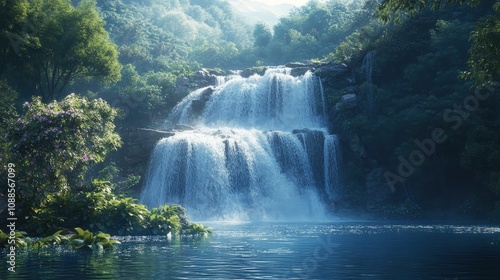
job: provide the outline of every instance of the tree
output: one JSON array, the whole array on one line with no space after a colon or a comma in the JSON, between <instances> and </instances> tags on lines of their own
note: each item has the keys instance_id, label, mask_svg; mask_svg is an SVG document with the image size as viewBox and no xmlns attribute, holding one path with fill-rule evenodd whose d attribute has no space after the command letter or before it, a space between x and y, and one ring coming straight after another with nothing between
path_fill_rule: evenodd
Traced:
<instances>
[{"instance_id":1,"label":"tree","mask_svg":"<svg viewBox=\"0 0 500 280\"><path fill-rule=\"evenodd\" d=\"M472 45L469 52L469 58L468 63L472 70L461 73L463 77L474 81L476 88L498 86L500 79L500 2L496 1L492 7L492 11L477 22L475 29L472 33L471 37ZM399 21L409 13L410 14L418 12L428 8L435 9L455 4L466 4L472 7L481 5L483 0L444 0L384 0L378 7L378 15L382 20L387 22L394 20Z\"/></svg>"},{"instance_id":2,"label":"tree","mask_svg":"<svg viewBox=\"0 0 500 280\"><path fill-rule=\"evenodd\" d=\"M109 152L118 149L121 144L119 135L114 131L115 127L113 123L117 112L101 99L89 101L71 94L60 102L54 101L48 104L44 104L39 96L33 97L32 103L25 102L24 106L25 112L13 125L6 139L13 143L11 150L12 160L16 165L16 171L23 174L23 178L16 182L23 202L35 205L43 200L48 193L56 193L83 186L85 174L89 167L104 160Z\"/></svg>"},{"instance_id":3,"label":"tree","mask_svg":"<svg viewBox=\"0 0 500 280\"><path fill-rule=\"evenodd\" d=\"M7 160L10 154L9 151L11 143L6 141L5 137L9 131L12 124L15 120L17 116L16 107L15 109L14 103L17 96L17 92L10 88L5 80L0 80L0 137L3 137L0 140L0 166L2 166ZM3 171L0 168L0 175Z\"/></svg>"},{"instance_id":4,"label":"tree","mask_svg":"<svg viewBox=\"0 0 500 280\"><path fill-rule=\"evenodd\" d=\"M265 47L268 45L272 38L272 34L270 28L264 23L260 23L256 24L253 32L254 40L254 46L257 47Z\"/></svg>"},{"instance_id":5,"label":"tree","mask_svg":"<svg viewBox=\"0 0 500 280\"><path fill-rule=\"evenodd\" d=\"M477 25L471 36L471 39L473 43L469 52L469 59L468 63L472 70L463 73L463 77L474 80L477 87L485 87L498 86L500 81L500 7L500 2L497 2L496 10L497 12L495 15L489 16L481 20Z\"/></svg>"},{"instance_id":6,"label":"tree","mask_svg":"<svg viewBox=\"0 0 500 280\"><path fill-rule=\"evenodd\" d=\"M27 1L23 0L19 1L5 0L0 0L0 77L5 69L6 64L10 61L13 56L13 52L17 52L19 43L22 38L22 33L27 32L30 25L26 22L27 8Z\"/></svg>"},{"instance_id":7,"label":"tree","mask_svg":"<svg viewBox=\"0 0 500 280\"><path fill-rule=\"evenodd\" d=\"M121 66L118 61L118 53L115 46L108 38L108 34L104 28L104 21L99 16L95 9L95 2L82 1L77 8L73 7L68 0L34 0L29 7L28 18L37 23L36 31L29 34L21 47L21 56L25 72L34 82L35 91L47 102L60 98L65 87L76 79L96 77L106 81L119 81Z\"/></svg>"}]
</instances>

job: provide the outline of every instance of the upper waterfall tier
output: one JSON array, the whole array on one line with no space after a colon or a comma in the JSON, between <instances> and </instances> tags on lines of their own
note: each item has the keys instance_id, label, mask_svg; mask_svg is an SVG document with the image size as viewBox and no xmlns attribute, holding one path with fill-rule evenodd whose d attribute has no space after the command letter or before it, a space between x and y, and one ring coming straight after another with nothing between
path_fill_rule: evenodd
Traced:
<instances>
[{"instance_id":1,"label":"upper waterfall tier","mask_svg":"<svg viewBox=\"0 0 500 280\"><path fill-rule=\"evenodd\" d=\"M233 76L226 82L214 88L204 88L193 92L176 106L169 117L170 123L215 127L223 126L240 127L250 127L277 130L287 130L306 127L310 128L323 127L325 114L324 99L319 79L309 72L302 76L296 77L289 75L290 68L276 68L267 70L263 76L256 75L246 78L239 76Z\"/></svg>"}]
</instances>

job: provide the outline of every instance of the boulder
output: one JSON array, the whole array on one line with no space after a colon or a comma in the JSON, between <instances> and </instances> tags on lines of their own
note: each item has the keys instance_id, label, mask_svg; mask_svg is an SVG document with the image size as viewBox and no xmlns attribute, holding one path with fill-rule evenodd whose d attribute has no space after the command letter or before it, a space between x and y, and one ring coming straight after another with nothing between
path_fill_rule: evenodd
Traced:
<instances>
[{"instance_id":1,"label":"boulder","mask_svg":"<svg viewBox=\"0 0 500 280\"><path fill-rule=\"evenodd\" d=\"M214 86L217 84L217 76L209 71L202 68L192 75L188 76L179 76L176 80L176 93L180 98L185 96L194 90L205 87Z\"/></svg>"},{"instance_id":2,"label":"boulder","mask_svg":"<svg viewBox=\"0 0 500 280\"><path fill-rule=\"evenodd\" d=\"M329 64L324 64L317 67L315 71L315 74L321 77L340 77L344 76L348 73L348 69L347 65L338 63L327 63Z\"/></svg>"},{"instance_id":3,"label":"boulder","mask_svg":"<svg viewBox=\"0 0 500 280\"><path fill-rule=\"evenodd\" d=\"M171 131L159 130L145 128L131 129L123 138L124 145L122 150L125 151L124 156L124 161L126 164L124 171L129 171L139 169L146 166L149 160L149 158L158 141L165 138L175 135L175 133Z\"/></svg>"},{"instance_id":4,"label":"boulder","mask_svg":"<svg viewBox=\"0 0 500 280\"><path fill-rule=\"evenodd\" d=\"M295 77L302 76L309 71L314 71L314 68L312 67L299 67L295 68L292 68L291 72L290 74Z\"/></svg>"},{"instance_id":5,"label":"boulder","mask_svg":"<svg viewBox=\"0 0 500 280\"><path fill-rule=\"evenodd\" d=\"M201 115L202 112L205 106L206 102L202 100L196 99L194 100L192 100L191 105L192 113L196 115Z\"/></svg>"},{"instance_id":6,"label":"boulder","mask_svg":"<svg viewBox=\"0 0 500 280\"><path fill-rule=\"evenodd\" d=\"M216 75L212 74L207 70L203 68L199 69L194 75L190 76L190 82L196 84L198 88L199 87L204 87L217 84L216 83L217 79Z\"/></svg>"},{"instance_id":7,"label":"boulder","mask_svg":"<svg viewBox=\"0 0 500 280\"><path fill-rule=\"evenodd\" d=\"M192 100L191 107L192 108L192 112L197 115L200 115L205 107L206 103L210 98L212 95L214 91L214 88L212 87L207 87L201 94L199 99Z\"/></svg>"},{"instance_id":8,"label":"boulder","mask_svg":"<svg viewBox=\"0 0 500 280\"><path fill-rule=\"evenodd\" d=\"M350 110L356 108L358 104L358 100L357 95L353 93L349 93L349 94L342 95L340 100L339 101L336 105L336 109L339 110L346 109Z\"/></svg>"},{"instance_id":9,"label":"boulder","mask_svg":"<svg viewBox=\"0 0 500 280\"><path fill-rule=\"evenodd\" d=\"M249 68L242 70L243 71L239 72L239 75L243 77L243 78L247 78L255 74L263 76L268 69L268 67L251 67L253 68Z\"/></svg>"}]
</instances>

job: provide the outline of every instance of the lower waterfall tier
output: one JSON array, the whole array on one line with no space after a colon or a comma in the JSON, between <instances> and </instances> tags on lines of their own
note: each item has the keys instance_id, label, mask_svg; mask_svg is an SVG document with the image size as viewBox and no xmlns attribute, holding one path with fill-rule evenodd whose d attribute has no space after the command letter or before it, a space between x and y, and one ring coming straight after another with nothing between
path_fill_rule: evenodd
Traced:
<instances>
[{"instance_id":1,"label":"lower waterfall tier","mask_svg":"<svg viewBox=\"0 0 500 280\"><path fill-rule=\"evenodd\" d=\"M326 135L326 131L303 129L290 132L280 131L262 131L254 129L226 128L212 129L205 128L196 130L182 132L160 141L153 152L140 201L151 207L156 207L167 203L183 205L194 219L248 219L255 220L324 219L326 215L324 201L333 199L341 193L336 179L337 167L338 142L335 135Z\"/></svg>"}]
</instances>

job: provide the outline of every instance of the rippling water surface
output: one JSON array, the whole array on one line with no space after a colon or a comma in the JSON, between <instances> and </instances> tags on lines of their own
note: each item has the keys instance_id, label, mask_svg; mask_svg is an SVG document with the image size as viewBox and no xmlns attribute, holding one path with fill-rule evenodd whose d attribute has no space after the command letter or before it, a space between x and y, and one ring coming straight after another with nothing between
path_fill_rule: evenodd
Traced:
<instances>
[{"instance_id":1,"label":"rippling water surface","mask_svg":"<svg viewBox=\"0 0 500 280\"><path fill-rule=\"evenodd\" d=\"M469 225L435 225L361 223L215 223L209 224L214 230L214 234L208 237L188 238L174 238L167 242L164 237L119 237L122 242L114 252L92 253L73 252L58 248L46 249L40 252L18 252L15 273L1 272L1 279L500 279L500 227ZM7 271L7 263L2 261L3 271ZM6 260L4 250L1 257Z\"/></svg>"}]
</instances>

